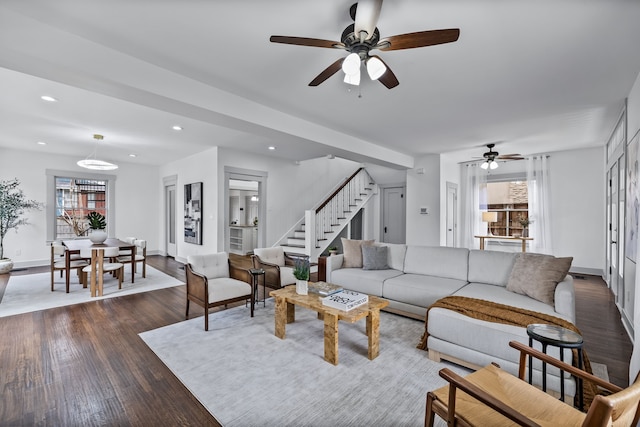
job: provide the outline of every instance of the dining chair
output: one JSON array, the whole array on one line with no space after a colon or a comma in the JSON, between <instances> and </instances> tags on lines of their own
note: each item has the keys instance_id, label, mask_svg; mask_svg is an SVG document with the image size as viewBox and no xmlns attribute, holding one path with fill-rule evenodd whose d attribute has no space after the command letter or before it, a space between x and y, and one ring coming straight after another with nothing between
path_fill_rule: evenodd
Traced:
<instances>
[{"instance_id":1,"label":"dining chair","mask_svg":"<svg viewBox=\"0 0 640 427\"><path fill-rule=\"evenodd\" d=\"M63 278L63 273L66 269L66 247L55 242L51 244L51 255L50 259L51 273L51 291L54 291L55 276L55 271L60 271L60 277ZM83 284L83 276L81 272L82 268L88 265L88 262L79 258L72 258L70 262L70 270L76 270L77 276L78 274L80 284ZM69 293L69 286L66 286L66 293Z\"/></svg>"},{"instance_id":2,"label":"dining chair","mask_svg":"<svg viewBox=\"0 0 640 427\"><path fill-rule=\"evenodd\" d=\"M450 383L442 388L428 392L426 402L425 427L433 427L435 414L446 420L448 426L511 426L515 425L530 426L580 426L585 427L636 426L640 417L640 376L629 388L623 389L584 371L516 341L512 341L508 344L520 352L518 377L513 375L491 364L463 378L447 368L441 369L439 375ZM597 394L585 413L530 384L525 380L527 360L529 355L579 378L592 383L605 390L607 394Z\"/></svg>"},{"instance_id":3,"label":"dining chair","mask_svg":"<svg viewBox=\"0 0 640 427\"><path fill-rule=\"evenodd\" d=\"M134 281L134 274L136 270L136 266L138 263L142 263L142 277L146 279L146 240L134 239L133 243L136 247L136 252L135 257L132 257L129 250L129 255L118 256L116 261L124 264L131 264L132 272L132 284Z\"/></svg>"},{"instance_id":4,"label":"dining chair","mask_svg":"<svg viewBox=\"0 0 640 427\"><path fill-rule=\"evenodd\" d=\"M82 269L84 283L87 283L88 276L90 273L91 297L103 296L103 290L104 274L112 272L115 273L118 280L118 289L122 289L122 283L124 272L124 264L117 262L111 262L111 260L117 258L119 251L119 247L106 247L104 248L84 248L80 250L81 256L91 258L91 263Z\"/></svg>"},{"instance_id":5,"label":"dining chair","mask_svg":"<svg viewBox=\"0 0 640 427\"><path fill-rule=\"evenodd\" d=\"M134 244L136 239L136 237L125 237L120 239L118 240L120 240L130 244ZM131 249L120 249L118 255L121 256L130 256L131 254Z\"/></svg>"}]
</instances>

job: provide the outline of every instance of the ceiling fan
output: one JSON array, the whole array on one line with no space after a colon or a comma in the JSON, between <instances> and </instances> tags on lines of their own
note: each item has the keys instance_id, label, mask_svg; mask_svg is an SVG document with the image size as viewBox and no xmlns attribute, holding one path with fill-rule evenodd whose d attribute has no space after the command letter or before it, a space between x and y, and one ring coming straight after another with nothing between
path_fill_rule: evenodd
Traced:
<instances>
[{"instance_id":1,"label":"ceiling fan","mask_svg":"<svg viewBox=\"0 0 640 427\"><path fill-rule=\"evenodd\" d=\"M501 155L496 151L492 151L495 146L495 142L490 144L486 144L489 151L484 153L482 157L486 160L481 165L481 169L490 169L492 170L498 168L498 164L495 159L502 160L522 160L525 158L520 156L520 154L511 154Z\"/></svg>"},{"instance_id":2,"label":"ceiling fan","mask_svg":"<svg viewBox=\"0 0 640 427\"><path fill-rule=\"evenodd\" d=\"M350 7L350 16L355 21L344 29L340 42L313 38L282 36L271 35L270 41L276 43L327 48L343 49L351 53L345 58L341 58L330 65L309 83L309 86L318 86L341 69L345 72L344 82L350 84L359 86L361 65L364 64L371 79L379 81L389 89L396 87L400 83L395 75L383 60L377 55L372 55L370 51L376 49L383 51L387 51L416 48L453 42L458 41L460 29L449 29L422 31L392 36L381 39L379 31L376 27L382 4L382 0L361 0Z\"/></svg>"}]
</instances>

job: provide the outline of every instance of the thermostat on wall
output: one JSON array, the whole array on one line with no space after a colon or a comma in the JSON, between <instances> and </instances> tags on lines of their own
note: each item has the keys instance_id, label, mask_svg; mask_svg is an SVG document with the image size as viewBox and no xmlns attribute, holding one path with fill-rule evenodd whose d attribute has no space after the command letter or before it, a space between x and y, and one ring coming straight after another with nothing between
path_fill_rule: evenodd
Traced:
<instances>
[{"instance_id":1,"label":"thermostat on wall","mask_svg":"<svg viewBox=\"0 0 640 427\"><path fill-rule=\"evenodd\" d=\"M424 214L427 215L429 214L429 210L428 207L420 207L420 214Z\"/></svg>"}]
</instances>

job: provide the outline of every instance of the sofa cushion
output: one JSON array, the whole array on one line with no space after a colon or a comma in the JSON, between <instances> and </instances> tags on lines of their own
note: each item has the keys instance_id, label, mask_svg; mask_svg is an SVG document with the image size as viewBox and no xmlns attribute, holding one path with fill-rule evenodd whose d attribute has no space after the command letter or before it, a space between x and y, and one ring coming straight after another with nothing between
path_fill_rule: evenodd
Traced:
<instances>
[{"instance_id":1,"label":"sofa cushion","mask_svg":"<svg viewBox=\"0 0 640 427\"><path fill-rule=\"evenodd\" d=\"M360 248L362 249L363 267L364 270L376 270L389 269L387 261L388 255L388 248L384 246L364 245Z\"/></svg>"},{"instance_id":2,"label":"sofa cushion","mask_svg":"<svg viewBox=\"0 0 640 427\"><path fill-rule=\"evenodd\" d=\"M341 268L332 272L331 279L331 283L341 286L346 289L364 293L375 296L382 296L382 289L384 281L390 278L404 274L400 271L391 269L383 270L364 270L360 268Z\"/></svg>"},{"instance_id":3,"label":"sofa cushion","mask_svg":"<svg viewBox=\"0 0 640 427\"><path fill-rule=\"evenodd\" d=\"M470 250L469 255L468 282L477 282L506 287L513 268L515 260L518 254L514 253L485 250Z\"/></svg>"},{"instance_id":4,"label":"sofa cushion","mask_svg":"<svg viewBox=\"0 0 640 427\"><path fill-rule=\"evenodd\" d=\"M362 245L372 245L374 240L353 240L349 239L341 238L343 249L344 255L343 268L362 268Z\"/></svg>"},{"instance_id":5,"label":"sofa cushion","mask_svg":"<svg viewBox=\"0 0 640 427\"><path fill-rule=\"evenodd\" d=\"M402 271L404 270L405 254L406 256L407 245L403 244L379 243L375 245L388 247L387 265L388 263L389 268Z\"/></svg>"},{"instance_id":6,"label":"sofa cushion","mask_svg":"<svg viewBox=\"0 0 640 427\"><path fill-rule=\"evenodd\" d=\"M550 255L527 253L517 255L506 289L519 294L525 295L550 305L554 305L554 300L555 288L559 282L563 280L568 273L573 257L557 258Z\"/></svg>"},{"instance_id":7,"label":"sofa cushion","mask_svg":"<svg viewBox=\"0 0 640 427\"><path fill-rule=\"evenodd\" d=\"M452 294L467 284L465 280L460 280L440 277L411 274L404 274L385 280L383 287L382 297L397 301L421 306L426 308L441 298Z\"/></svg>"},{"instance_id":8,"label":"sofa cushion","mask_svg":"<svg viewBox=\"0 0 640 427\"><path fill-rule=\"evenodd\" d=\"M408 245L406 253L404 267L404 273L433 276L467 281L468 259L469 250L465 248L435 247L423 246L416 246Z\"/></svg>"}]
</instances>

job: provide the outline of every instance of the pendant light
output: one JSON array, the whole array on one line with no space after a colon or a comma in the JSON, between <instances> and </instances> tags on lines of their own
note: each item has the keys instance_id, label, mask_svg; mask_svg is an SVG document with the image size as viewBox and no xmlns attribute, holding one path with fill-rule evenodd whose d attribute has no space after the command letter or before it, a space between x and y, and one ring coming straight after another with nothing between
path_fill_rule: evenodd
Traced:
<instances>
[{"instance_id":1,"label":"pendant light","mask_svg":"<svg viewBox=\"0 0 640 427\"><path fill-rule=\"evenodd\" d=\"M77 162L77 165L81 166L81 167L93 170L114 170L119 167L116 165L96 158L97 147L98 141L102 141L104 139L103 135L98 134L94 134L93 137L95 141L93 154L88 156L84 159Z\"/></svg>"}]
</instances>

